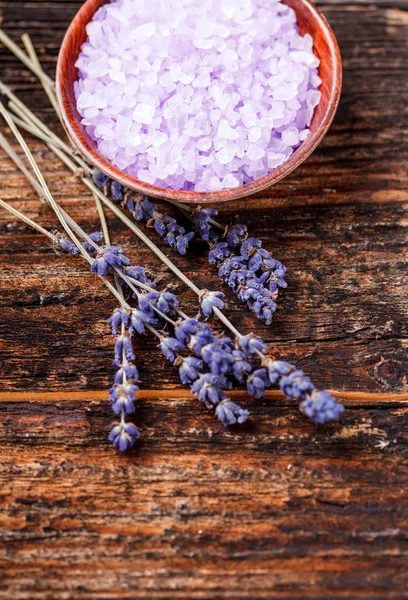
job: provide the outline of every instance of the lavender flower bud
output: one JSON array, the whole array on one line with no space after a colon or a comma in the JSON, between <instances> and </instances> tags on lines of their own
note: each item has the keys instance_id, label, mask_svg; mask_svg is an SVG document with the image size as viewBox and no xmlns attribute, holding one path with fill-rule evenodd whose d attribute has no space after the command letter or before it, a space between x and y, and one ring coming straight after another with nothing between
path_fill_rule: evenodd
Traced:
<instances>
[{"instance_id":1,"label":"lavender flower bud","mask_svg":"<svg viewBox=\"0 0 408 600\"><path fill-rule=\"evenodd\" d=\"M209 262L212 264L219 264L227 258L232 255L231 249L229 247L227 242L218 242L210 251L208 257Z\"/></svg>"},{"instance_id":2,"label":"lavender flower bud","mask_svg":"<svg viewBox=\"0 0 408 600\"><path fill-rule=\"evenodd\" d=\"M232 367L232 372L236 380L241 384L245 382L247 377L252 371L252 366L247 362L245 354L239 350L234 350L232 353L233 359L234 361Z\"/></svg>"},{"instance_id":3,"label":"lavender flower bud","mask_svg":"<svg viewBox=\"0 0 408 600\"><path fill-rule=\"evenodd\" d=\"M103 238L103 233L101 232L94 232L89 235L90 239L96 244L102 240ZM90 243L91 242L85 241L82 245L86 252L87 252L92 255L96 252L96 251L95 247Z\"/></svg>"},{"instance_id":4,"label":"lavender flower bud","mask_svg":"<svg viewBox=\"0 0 408 600\"><path fill-rule=\"evenodd\" d=\"M300 402L300 410L313 421L320 424L323 424L330 420L337 420L342 412L344 411L344 407L327 391L318 391L308 377L304 375L303 371L297 370L295 366L284 361L278 361L266 360L264 363L268 371L268 377L271 384L278 384L280 389L290 401L294 399Z\"/></svg>"},{"instance_id":5,"label":"lavender flower bud","mask_svg":"<svg viewBox=\"0 0 408 600\"><path fill-rule=\"evenodd\" d=\"M121 309L116 309L112 315L108 320L112 327L112 334L115 335L118 333L118 329L120 328L122 324L126 327L129 325L129 316L128 312L124 309L120 308Z\"/></svg>"},{"instance_id":6,"label":"lavender flower bud","mask_svg":"<svg viewBox=\"0 0 408 600\"><path fill-rule=\"evenodd\" d=\"M303 413L313 421L319 424L324 424L331 420L338 420L345 408L327 391L321 391L313 390L311 397L309 397L301 403L300 407Z\"/></svg>"},{"instance_id":7,"label":"lavender flower bud","mask_svg":"<svg viewBox=\"0 0 408 600\"><path fill-rule=\"evenodd\" d=\"M137 266L131 266L125 269L127 275L132 278L141 283L153 288L157 285L146 276L146 271L143 267Z\"/></svg>"},{"instance_id":8,"label":"lavender flower bud","mask_svg":"<svg viewBox=\"0 0 408 600\"><path fill-rule=\"evenodd\" d=\"M246 356L254 356L258 352L264 353L266 351L266 347L264 343L261 339L256 337L252 334L249 334L240 338L239 338L238 342L241 348Z\"/></svg>"},{"instance_id":9,"label":"lavender flower bud","mask_svg":"<svg viewBox=\"0 0 408 600\"><path fill-rule=\"evenodd\" d=\"M139 379L139 375L138 370L136 366L132 364L124 365L116 372L114 380L114 383L119 385L123 384L126 380L136 381Z\"/></svg>"},{"instance_id":10,"label":"lavender flower bud","mask_svg":"<svg viewBox=\"0 0 408 600\"><path fill-rule=\"evenodd\" d=\"M227 229L225 236L225 238L229 246L233 249L237 246L244 240L247 235L247 229L246 225L239 224L235 224Z\"/></svg>"},{"instance_id":11,"label":"lavender flower bud","mask_svg":"<svg viewBox=\"0 0 408 600\"><path fill-rule=\"evenodd\" d=\"M69 240L63 237L62 237L58 239L58 245L61 250L71 253L73 255L77 255L79 252L79 250L75 244Z\"/></svg>"},{"instance_id":12,"label":"lavender flower bud","mask_svg":"<svg viewBox=\"0 0 408 600\"><path fill-rule=\"evenodd\" d=\"M176 322L174 329L175 335L180 342L184 347L190 344L191 339L196 333L202 329L202 324L195 319L184 319Z\"/></svg>"},{"instance_id":13,"label":"lavender flower bud","mask_svg":"<svg viewBox=\"0 0 408 600\"><path fill-rule=\"evenodd\" d=\"M195 381L191 387L192 393L196 394L199 401L203 402L208 406L217 405L219 401L225 399L226 396L222 388L225 387L226 382L224 377L212 374L213 373L207 373L203 374L200 374L199 378Z\"/></svg>"},{"instance_id":14,"label":"lavender flower bud","mask_svg":"<svg viewBox=\"0 0 408 600\"><path fill-rule=\"evenodd\" d=\"M296 370L285 376L280 379L279 384L280 389L288 399L302 401L306 399L312 393L315 388L309 378L300 370Z\"/></svg>"},{"instance_id":15,"label":"lavender flower bud","mask_svg":"<svg viewBox=\"0 0 408 600\"><path fill-rule=\"evenodd\" d=\"M131 423L119 423L113 427L109 435L109 439L112 443L114 447L123 452L133 447L136 442L140 437L140 433L137 427Z\"/></svg>"},{"instance_id":16,"label":"lavender flower bud","mask_svg":"<svg viewBox=\"0 0 408 600\"><path fill-rule=\"evenodd\" d=\"M201 356L204 361L209 367L212 373L218 375L224 375L229 371L234 361L232 354L234 347L229 338L224 338L211 343L204 346L201 351Z\"/></svg>"},{"instance_id":17,"label":"lavender flower bud","mask_svg":"<svg viewBox=\"0 0 408 600\"><path fill-rule=\"evenodd\" d=\"M132 383L127 383L120 385L115 385L109 390L110 396L110 401L112 405L112 408L115 414L121 414L123 410L124 414L132 414L135 410L136 393L139 389L138 386Z\"/></svg>"},{"instance_id":18,"label":"lavender flower bud","mask_svg":"<svg viewBox=\"0 0 408 600\"><path fill-rule=\"evenodd\" d=\"M153 213L157 212L157 205L151 202L148 198L144 196L139 200L135 204L134 215L137 221L148 221L152 217Z\"/></svg>"},{"instance_id":19,"label":"lavender flower bud","mask_svg":"<svg viewBox=\"0 0 408 600\"><path fill-rule=\"evenodd\" d=\"M93 181L97 187L103 188L110 182L110 178L100 170L94 170L92 176Z\"/></svg>"},{"instance_id":20,"label":"lavender flower bud","mask_svg":"<svg viewBox=\"0 0 408 600\"><path fill-rule=\"evenodd\" d=\"M273 385L277 383L281 377L287 375L292 371L296 370L296 367L284 361L278 361L268 360L266 364L268 371L268 376L271 384Z\"/></svg>"},{"instance_id":21,"label":"lavender flower bud","mask_svg":"<svg viewBox=\"0 0 408 600\"><path fill-rule=\"evenodd\" d=\"M172 293L166 291L161 293L157 301L157 308L162 312L167 315L173 315L174 311L178 309L179 303L176 295Z\"/></svg>"},{"instance_id":22,"label":"lavender flower bud","mask_svg":"<svg viewBox=\"0 0 408 600\"><path fill-rule=\"evenodd\" d=\"M203 362L197 358L193 357L184 358L179 368L179 373L180 379L182 384L191 384L195 382L198 378L203 368Z\"/></svg>"},{"instance_id":23,"label":"lavender flower bud","mask_svg":"<svg viewBox=\"0 0 408 600\"><path fill-rule=\"evenodd\" d=\"M170 243L170 246L177 250L180 254L184 256L186 254L188 247L189 243L194 237L194 232L188 232L177 237L175 245L174 245Z\"/></svg>"},{"instance_id":24,"label":"lavender flower bud","mask_svg":"<svg viewBox=\"0 0 408 600\"><path fill-rule=\"evenodd\" d=\"M154 317L154 312L153 307L156 307L160 296L159 292L149 292L144 294L140 294L138 298L138 302L140 310L149 316Z\"/></svg>"},{"instance_id":25,"label":"lavender flower bud","mask_svg":"<svg viewBox=\"0 0 408 600\"><path fill-rule=\"evenodd\" d=\"M115 366L119 366L122 364L123 350L123 336L119 336L121 337L118 337L115 343L114 352L114 358L113 365Z\"/></svg>"},{"instance_id":26,"label":"lavender flower bud","mask_svg":"<svg viewBox=\"0 0 408 600\"><path fill-rule=\"evenodd\" d=\"M207 208L203 209L199 208L193 212L192 218L200 234L201 238L205 241L209 241L210 237L214 240L214 234L209 223L210 219L218 215L218 210L211 208ZM211 231L213 234L211 237Z\"/></svg>"},{"instance_id":27,"label":"lavender flower bud","mask_svg":"<svg viewBox=\"0 0 408 600\"><path fill-rule=\"evenodd\" d=\"M198 332L192 336L188 347L195 353L197 357L201 357L201 352L203 347L208 344L213 342L216 339L210 327L203 325Z\"/></svg>"},{"instance_id":28,"label":"lavender flower bud","mask_svg":"<svg viewBox=\"0 0 408 600\"><path fill-rule=\"evenodd\" d=\"M145 324L155 325L156 321L151 315L137 309L133 309L131 315L130 321L131 325L129 330L132 334L135 330L139 334L143 334L145 331Z\"/></svg>"},{"instance_id":29,"label":"lavender flower bud","mask_svg":"<svg viewBox=\"0 0 408 600\"><path fill-rule=\"evenodd\" d=\"M224 308L225 304L222 299L226 296L221 292L211 292L207 290L203 290L200 295L201 308L205 317L210 317L213 313L213 308L216 307L221 310Z\"/></svg>"},{"instance_id":30,"label":"lavender flower bud","mask_svg":"<svg viewBox=\"0 0 408 600\"><path fill-rule=\"evenodd\" d=\"M126 266L130 265L129 259L123 255L121 248L113 246L102 248L93 262L91 266L91 271L96 273L101 276L105 276L111 268L114 269L121 269Z\"/></svg>"},{"instance_id":31,"label":"lavender flower bud","mask_svg":"<svg viewBox=\"0 0 408 600\"><path fill-rule=\"evenodd\" d=\"M216 415L222 424L225 426L233 425L237 423L241 424L245 422L249 415L249 411L241 408L240 406L228 399L225 399L218 404L216 408Z\"/></svg>"},{"instance_id":32,"label":"lavender flower bud","mask_svg":"<svg viewBox=\"0 0 408 600\"><path fill-rule=\"evenodd\" d=\"M160 346L163 354L169 362L174 362L176 359L176 353L180 352L185 350L185 346L181 342L175 338L169 337L163 337L160 343Z\"/></svg>"},{"instance_id":33,"label":"lavender flower bud","mask_svg":"<svg viewBox=\"0 0 408 600\"><path fill-rule=\"evenodd\" d=\"M251 395L256 399L261 399L264 395L266 387L268 387L269 383L266 369L263 368L255 370L248 378L247 381L247 392Z\"/></svg>"},{"instance_id":34,"label":"lavender flower bud","mask_svg":"<svg viewBox=\"0 0 408 600\"><path fill-rule=\"evenodd\" d=\"M111 186L111 193L112 199L116 202L121 202L123 199L126 188L124 187L119 183L115 181L112 181Z\"/></svg>"},{"instance_id":35,"label":"lavender flower bud","mask_svg":"<svg viewBox=\"0 0 408 600\"><path fill-rule=\"evenodd\" d=\"M125 356L128 361L132 361L136 359L136 357L134 353L133 348L132 342L130 337L126 335L124 335L123 337L122 335L123 341L123 350L125 354Z\"/></svg>"}]
</instances>

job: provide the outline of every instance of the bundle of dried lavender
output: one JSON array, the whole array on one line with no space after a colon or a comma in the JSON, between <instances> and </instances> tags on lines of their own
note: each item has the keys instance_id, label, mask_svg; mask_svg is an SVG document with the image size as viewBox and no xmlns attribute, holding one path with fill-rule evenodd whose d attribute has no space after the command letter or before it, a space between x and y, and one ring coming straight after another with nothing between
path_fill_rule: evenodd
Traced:
<instances>
[{"instance_id":1,"label":"bundle of dried lavender","mask_svg":"<svg viewBox=\"0 0 408 600\"><path fill-rule=\"evenodd\" d=\"M111 393L111 401L114 411L121 414L121 422L115 426L111 433L112 442L122 451L132 446L139 435L136 427L125 422L125 415L133 412L137 382L137 370L133 363L132 335L136 332L142 333L146 327L159 338L163 354L179 368L181 382L189 384L199 400L215 410L216 414L224 425L245 421L249 414L226 397L224 390L232 386L231 378L246 384L248 392L258 398L262 397L267 387L277 385L286 396L297 401L303 413L317 423L339 418L343 408L328 392L319 392L301 370L283 361L275 361L267 356L264 342L251 334L242 336L222 312L224 294L200 289L165 256L161 251L101 190L90 177L92 170L90 166L31 113L5 85L0 83L1 88L9 98L14 117L1 105L0 110L22 146L38 179L40 187L39 193L45 197L55 212L68 236L60 247L82 254L89 262L90 254L94 254L91 269L100 275L120 302L120 307L110 319L114 332L121 331L116 343L115 365L119 369ZM203 313L207 316L214 314L232 333L235 339L215 335L209 326L186 316L179 308L177 298L168 292L157 292L146 278L142 267L131 267L128 260L117 246L98 247L96 236L87 236L59 206L52 197L40 172L25 142L17 128L17 124L43 140L72 172L77 173L97 200L107 243L108 233L100 203L112 210L164 263L179 278L199 296ZM270 292L274 285L284 287L284 267L263 250L259 240L248 238L245 227L235 226L225 232L226 242L220 242L210 231L216 214L200 211L194 211L192 216L202 236L215 245L210 252L211 260L218 262L217 256L222 257L222 267L234 261L237 266L224 273L229 278L234 271L234 284L258 277L260 271L267 275L258 283L254 281L243 287L258 291L268 283ZM180 250L185 250L192 236L156 214L152 223L166 242ZM132 308L123 299L123 288L129 286L138 303L138 308ZM260 304L254 311L268 322L273 307ZM173 337L156 329L158 317L173 328ZM105 277L110 273L114 274L118 288L114 287ZM240 298L257 304L260 294ZM230 256L236 246L241 246L238 258ZM112 184L113 191L118 200L122 190ZM253 359L261 360L260 368L254 370ZM181 353L191 351L194 355L185 357ZM96 183L105 185L100 174ZM85 239L82 245L75 234ZM48 85L47 78L41 80Z\"/></svg>"}]
</instances>

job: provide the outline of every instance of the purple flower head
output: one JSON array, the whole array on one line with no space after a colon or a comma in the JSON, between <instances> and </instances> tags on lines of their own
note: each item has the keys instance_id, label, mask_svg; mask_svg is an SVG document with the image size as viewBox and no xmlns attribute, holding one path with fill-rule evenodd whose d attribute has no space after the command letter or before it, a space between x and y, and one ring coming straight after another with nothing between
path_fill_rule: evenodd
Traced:
<instances>
[{"instance_id":1,"label":"purple flower head","mask_svg":"<svg viewBox=\"0 0 408 600\"><path fill-rule=\"evenodd\" d=\"M127 361L132 361L136 358L134 354L131 340L128 335L122 335L117 338L115 345L113 366L120 366L123 361L123 353Z\"/></svg>"},{"instance_id":2,"label":"purple flower head","mask_svg":"<svg viewBox=\"0 0 408 600\"><path fill-rule=\"evenodd\" d=\"M240 338L239 338L238 342L241 348L246 356L254 356L258 352L264 353L266 351L266 347L264 343L261 339L256 337L252 334L249 334Z\"/></svg>"},{"instance_id":3,"label":"purple flower head","mask_svg":"<svg viewBox=\"0 0 408 600\"><path fill-rule=\"evenodd\" d=\"M146 272L144 268L139 266L131 266L125 269L126 275L137 281L150 287L155 288L157 285L146 276Z\"/></svg>"},{"instance_id":4,"label":"purple flower head","mask_svg":"<svg viewBox=\"0 0 408 600\"><path fill-rule=\"evenodd\" d=\"M193 394L197 395L198 400L204 403L208 406L217 405L219 401L225 399L226 396L222 389L226 386L226 381L224 377L212 374L213 373L206 373L204 374L200 374L199 378L192 384L191 389Z\"/></svg>"},{"instance_id":5,"label":"purple flower head","mask_svg":"<svg viewBox=\"0 0 408 600\"><path fill-rule=\"evenodd\" d=\"M133 309L131 314L130 321L131 325L129 329L132 334L135 330L139 334L143 334L145 331L145 325L149 324L153 326L158 322L153 316L142 311L137 309Z\"/></svg>"},{"instance_id":6,"label":"purple flower head","mask_svg":"<svg viewBox=\"0 0 408 600\"><path fill-rule=\"evenodd\" d=\"M202 324L201 328L192 336L189 344L189 348L195 353L197 357L201 357L201 353L202 349L205 345L209 344L216 340L211 328L206 325Z\"/></svg>"},{"instance_id":7,"label":"purple flower head","mask_svg":"<svg viewBox=\"0 0 408 600\"><path fill-rule=\"evenodd\" d=\"M300 407L303 413L313 421L319 424L324 424L329 421L334 420L338 420L345 408L327 391L320 391L314 390L311 396L307 397L301 404Z\"/></svg>"},{"instance_id":8,"label":"purple flower head","mask_svg":"<svg viewBox=\"0 0 408 600\"><path fill-rule=\"evenodd\" d=\"M234 349L234 346L229 338L225 338L223 339L218 339L211 343L206 345L202 348L201 355L202 359L209 366L211 373L218 375L224 375L229 371L234 361L232 353Z\"/></svg>"},{"instance_id":9,"label":"purple flower head","mask_svg":"<svg viewBox=\"0 0 408 600\"><path fill-rule=\"evenodd\" d=\"M307 376L300 370L296 370L283 377L279 381L279 386L281 391L288 399L293 400L304 401L307 397L311 395L315 388L315 387Z\"/></svg>"},{"instance_id":10,"label":"purple flower head","mask_svg":"<svg viewBox=\"0 0 408 600\"><path fill-rule=\"evenodd\" d=\"M133 447L136 442L140 437L140 433L137 427L131 423L119 423L114 426L111 431L109 435L109 439L116 448L122 452L124 452Z\"/></svg>"},{"instance_id":11,"label":"purple flower head","mask_svg":"<svg viewBox=\"0 0 408 600\"><path fill-rule=\"evenodd\" d=\"M115 343L114 354L114 358L113 365L115 366L119 366L122 364L123 354L123 336L119 336L121 337L118 337Z\"/></svg>"},{"instance_id":12,"label":"purple flower head","mask_svg":"<svg viewBox=\"0 0 408 600\"><path fill-rule=\"evenodd\" d=\"M258 249L262 247L262 241L256 238L252 237L248 237L247 239L242 242L240 250L241 255L244 259L248 260L254 253Z\"/></svg>"},{"instance_id":13,"label":"purple flower head","mask_svg":"<svg viewBox=\"0 0 408 600\"><path fill-rule=\"evenodd\" d=\"M123 337L122 335L123 341L123 349L127 361L134 361L136 358L135 354L134 354L132 342L130 336L126 335L124 335Z\"/></svg>"},{"instance_id":14,"label":"purple flower head","mask_svg":"<svg viewBox=\"0 0 408 600\"><path fill-rule=\"evenodd\" d=\"M285 376L292 372L296 370L296 367L287 362L283 361L275 361L271 359L267 359L265 365L268 371L268 377L271 384L273 385L277 383L281 377Z\"/></svg>"},{"instance_id":15,"label":"purple flower head","mask_svg":"<svg viewBox=\"0 0 408 600\"><path fill-rule=\"evenodd\" d=\"M180 380L184 385L194 383L198 378L203 368L203 364L202 361L195 357L188 357L184 358L179 368L179 372Z\"/></svg>"},{"instance_id":16,"label":"purple flower head","mask_svg":"<svg viewBox=\"0 0 408 600\"><path fill-rule=\"evenodd\" d=\"M286 267L270 255L262 261L262 271L269 274L270 288L271 291L274 291L273 284L275 284L275 290L277 285L282 288L286 288L287 284L284 278L286 274Z\"/></svg>"},{"instance_id":17,"label":"purple flower head","mask_svg":"<svg viewBox=\"0 0 408 600\"><path fill-rule=\"evenodd\" d=\"M136 381L139 379L139 375L138 370L136 366L132 364L128 364L122 366L117 372L114 379L114 383L119 385L123 384L126 380Z\"/></svg>"},{"instance_id":18,"label":"purple flower head","mask_svg":"<svg viewBox=\"0 0 408 600\"><path fill-rule=\"evenodd\" d=\"M210 219L218 215L218 210L211 208L197 208L193 213L192 217L201 237L205 241L214 240L214 233L211 228Z\"/></svg>"},{"instance_id":19,"label":"purple flower head","mask_svg":"<svg viewBox=\"0 0 408 600\"><path fill-rule=\"evenodd\" d=\"M246 355L242 351L238 350L234 350L232 353L233 361L232 368L232 372L236 380L240 383L244 383L247 377L252 371L252 367L246 359Z\"/></svg>"},{"instance_id":20,"label":"purple flower head","mask_svg":"<svg viewBox=\"0 0 408 600\"><path fill-rule=\"evenodd\" d=\"M125 191L126 191L126 188L124 187L119 183L115 181L112 181L111 186L111 193L112 199L116 202L120 202L123 200Z\"/></svg>"},{"instance_id":21,"label":"purple flower head","mask_svg":"<svg viewBox=\"0 0 408 600\"><path fill-rule=\"evenodd\" d=\"M154 212L157 212L157 205L151 202L148 198L144 196L140 200L136 201L134 211L134 215L137 221L148 221L152 216Z\"/></svg>"},{"instance_id":22,"label":"purple flower head","mask_svg":"<svg viewBox=\"0 0 408 600\"><path fill-rule=\"evenodd\" d=\"M148 226L153 226L156 232L159 236L163 238L166 234L166 225L176 223L175 219L167 216L163 216L159 213L155 211L152 215L151 219L149 221Z\"/></svg>"},{"instance_id":23,"label":"purple flower head","mask_svg":"<svg viewBox=\"0 0 408 600\"><path fill-rule=\"evenodd\" d=\"M265 321L268 326L271 323L273 318L273 315L277 308L277 304L269 297L263 293L256 298L252 305L252 309L258 318Z\"/></svg>"},{"instance_id":24,"label":"purple flower head","mask_svg":"<svg viewBox=\"0 0 408 600\"><path fill-rule=\"evenodd\" d=\"M233 249L237 247L247 236L247 229L246 225L240 224L235 224L227 229L225 236L225 238L229 246Z\"/></svg>"},{"instance_id":25,"label":"purple flower head","mask_svg":"<svg viewBox=\"0 0 408 600\"><path fill-rule=\"evenodd\" d=\"M184 319L176 322L174 330L176 338L185 346L188 346L192 338L196 333L202 329L202 324L198 320L194 319Z\"/></svg>"},{"instance_id":26,"label":"purple flower head","mask_svg":"<svg viewBox=\"0 0 408 600\"><path fill-rule=\"evenodd\" d=\"M139 294L138 301L139 309L147 315L151 317L155 315L153 307L156 307L160 296L159 292L147 292L149 293Z\"/></svg>"},{"instance_id":27,"label":"purple flower head","mask_svg":"<svg viewBox=\"0 0 408 600\"><path fill-rule=\"evenodd\" d=\"M87 252L92 255L93 254L97 252L97 251L94 246L94 245L87 241L85 241L82 245L86 252ZM94 232L89 235L90 239L96 244L102 240L103 238L103 233L101 232Z\"/></svg>"},{"instance_id":28,"label":"purple flower head","mask_svg":"<svg viewBox=\"0 0 408 600\"><path fill-rule=\"evenodd\" d=\"M245 289L245 285L247 280L252 274L248 270L242 269L234 270L228 275L224 278L226 282L233 291L237 292L238 290Z\"/></svg>"},{"instance_id":29,"label":"purple flower head","mask_svg":"<svg viewBox=\"0 0 408 600\"><path fill-rule=\"evenodd\" d=\"M247 392L251 395L256 399L260 399L264 396L265 390L268 387L269 383L267 376L267 372L265 368L255 370L248 378L247 381Z\"/></svg>"},{"instance_id":30,"label":"purple flower head","mask_svg":"<svg viewBox=\"0 0 408 600\"><path fill-rule=\"evenodd\" d=\"M225 304L222 299L226 296L221 292L211 292L207 290L203 290L200 294L201 309L205 317L210 317L213 313L213 308L216 307L221 310L224 308Z\"/></svg>"},{"instance_id":31,"label":"purple flower head","mask_svg":"<svg viewBox=\"0 0 408 600\"><path fill-rule=\"evenodd\" d=\"M220 267L218 272L220 277L225 277L229 275L232 271L244 268L245 264L242 257L236 256L231 256L224 261Z\"/></svg>"},{"instance_id":32,"label":"purple flower head","mask_svg":"<svg viewBox=\"0 0 408 600\"><path fill-rule=\"evenodd\" d=\"M148 227L153 227L158 234L169 246L178 251L181 255L185 255L190 241L194 236L194 232L186 232L185 228L179 225L174 218L167 215L163 215L155 210L147 221Z\"/></svg>"},{"instance_id":33,"label":"purple flower head","mask_svg":"<svg viewBox=\"0 0 408 600\"><path fill-rule=\"evenodd\" d=\"M178 309L179 305L178 299L176 295L170 292L165 291L161 293L157 301L157 308L162 312L167 315L173 315L174 311Z\"/></svg>"},{"instance_id":34,"label":"purple flower head","mask_svg":"<svg viewBox=\"0 0 408 600\"><path fill-rule=\"evenodd\" d=\"M109 246L101 249L91 266L91 271L96 273L99 275L104 276L108 273L110 269L121 269L131 264L130 263L129 259L123 255L121 247Z\"/></svg>"},{"instance_id":35,"label":"purple flower head","mask_svg":"<svg viewBox=\"0 0 408 600\"><path fill-rule=\"evenodd\" d=\"M123 308L119 308L114 311L112 315L108 320L112 327L112 334L115 335L118 333L118 329L120 328L122 324L126 327L129 325L129 315L127 311Z\"/></svg>"},{"instance_id":36,"label":"purple flower head","mask_svg":"<svg viewBox=\"0 0 408 600\"><path fill-rule=\"evenodd\" d=\"M210 251L208 257L210 264L219 264L227 258L233 254L227 242L218 242Z\"/></svg>"},{"instance_id":37,"label":"purple flower head","mask_svg":"<svg viewBox=\"0 0 408 600\"><path fill-rule=\"evenodd\" d=\"M103 188L110 182L110 178L100 170L94 170L92 176L93 181L97 187Z\"/></svg>"},{"instance_id":38,"label":"purple flower head","mask_svg":"<svg viewBox=\"0 0 408 600\"><path fill-rule=\"evenodd\" d=\"M58 239L58 245L60 249L71 254L76 255L79 253L79 250L75 244L69 240L63 237L62 237Z\"/></svg>"},{"instance_id":39,"label":"purple flower head","mask_svg":"<svg viewBox=\"0 0 408 600\"><path fill-rule=\"evenodd\" d=\"M171 244L169 245L172 247L177 250L180 254L184 256L186 254L188 247L189 243L194 237L194 232L188 232L177 237L175 243L175 245Z\"/></svg>"},{"instance_id":40,"label":"purple flower head","mask_svg":"<svg viewBox=\"0 0 408 600\"><path fill-rule=\"evenodd\" d=\"M216 408L216 415L222 424L225 426L233 425L237 423L241 424L245 422L249 415L249 411L241 408L240 406L228 399L225 399L218 404Z\"/></svg>"},{"instance_id":41,"label":"purple flower head","mask_svg":"<svg viewBox=\"0 0 408 600\"><path fill-rule=\"evenodd\" d=\"M139 387L133 383L128 382L120 385L114 385L109 391L112 408L115 414L121 414L122 410L126 414L132 414L135 410L136 393L139 389Z\"/></svg>"},{"instance_id":42,"label":"purple flower head","mask_svg":"<svg viewBox=\"0 0 408 600\"><path fill-rule=\"evenodd\" d=\"M163 337L160 343L160 346L163 354L169 362L174 362L176 359L176 353L180 352L185 350L185 346L177 339L172 337Z\"/></svg>"}]
</instances>

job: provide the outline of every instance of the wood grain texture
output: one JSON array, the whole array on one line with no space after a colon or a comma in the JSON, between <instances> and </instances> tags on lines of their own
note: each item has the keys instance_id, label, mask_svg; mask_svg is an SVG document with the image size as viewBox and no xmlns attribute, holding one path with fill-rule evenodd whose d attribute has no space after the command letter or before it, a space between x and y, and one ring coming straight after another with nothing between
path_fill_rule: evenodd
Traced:
<instances>
[{"instance_id":1,"label":"wood grain texture","mask_svg":"<svg viewBox=\"0 0 408 600\"><path fill-rule=\"evenodd\" d=\"M322 140L334 117L340 99L342 74L341 59L337 42L331 28L322 14L309 0L282 0L295 11L300 32L311 35L314 41L314 51L320 62L319 73L322 83L320 87L321 99L314 113L308 137L285 163L266 175L248 184L231 189L214 192L197 192L166 189L146 183L126 174L114 166L99 153L96 143L90 138L81 122L81 118L77 110L73 85L78 78L78 70L74 67L82 45L86 40L86 27L100 7L106 4L109 0L87 0L74 18L63 41L59 55L56 72L56 88L64 124L73 142L89 162L126 187L149 196L197 204L222 203L247 196L247 202L256 205L256 199L253 194L270 187L285 177L295 169L309 156Z\"/></svg>"},{"instance_id":2,"label":"wood grain texture","mask_svg":"<svg viewBox=\"0 0 408 600\"><path fill-rule=\"evenodd\" d=\"M132 599L175 600L341 600L403 600L408 598L407 408L407 207L408 194L407 93L406 78L408 21L405 2L348 3L332 0L321 6L339 41L344 67L343 97L333 126L318 150L295 172L271 190L257 194L256 211L240 200L224 208L222 218L240 217L288 267L289 283L272 327L262 326L239 308L230 294L228 312L235 324L264 336L275 354L297 362L321 385L343 392L348 408L340 423L321 428L313 426L276 393L259 402L241 398L253 417L242 429L225 430L180 387L176 375L159 356L154 340L147 336L137 346L143 388L137 417L143 433L140 445L127 457L116 455L105 441L112 415L102 392L111 380L112 341L105 320L115 303L79 260L54 254L45 239L0 213L0 600L117 600ZM3 26L16 41L24 30L29 32L49 73L53 73L62 36L81 1L23 1L0 2ZM55 196L89 232L97 226L96 211L87 193L40 144L30 143ZM52 127L59 130L44 94L32 76L0 47L0 75ZM4 155L0 154L1 196L51 228L56 222ZM162 267L110 214L111 232L133 258L157 273ZM204 258L204 246L198 243L188 259L175 258L200 285L219 281ZM194 297L180 289L189 312L197 310Z\"/></svg>"}]
</instances>

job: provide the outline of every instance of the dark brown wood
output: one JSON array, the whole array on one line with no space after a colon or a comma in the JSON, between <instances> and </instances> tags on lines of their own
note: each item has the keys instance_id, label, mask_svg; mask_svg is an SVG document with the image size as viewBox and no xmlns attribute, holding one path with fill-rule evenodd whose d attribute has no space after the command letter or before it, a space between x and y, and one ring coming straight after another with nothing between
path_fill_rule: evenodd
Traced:
<instances>
[{"instance_id":1,"label":"dark brown wood","mask_svg":"<svg viewBox=\"0 0 408 600\"><path fill-rule=\"evenodd\" d=\"M316 148L324 137L334 117L340 98L342 74L341 59L336 39L327 21L318 9L307 0L283 0L296 11L300 32L312 34L314 42L314 51L320 60L319 73L322 80L321 91L322 97L313 117L308 137L285 163L270 173L248 184L232 189L215 192L193 192L165 189L141 181L128 175L114 166L99 153L95 143L86 132L76 107L74 84L78 77L78 73L75 64L82 45L86 39L86 26L91 20L97 9L110 0L87 0L73 20L63 40L57 66L57 92L65 125L72 140L82 153L94 165L127 187L150 196L189 203L203 204L214 203L218 204L245 197L249 201L256 203L253 194L270 187L288 175L302 163Z\"/></svg>"},{"instance_id":2,"label":"dark brown wood","mask_svg":"<svg viewBox=\"0 0 408 600\"><path fill-rule=\"evenodd\" d=\"M143 388L136 417L143 434L139 445L129 456L118 456L105 440L112 417L105 393L112 376L112 341L105 319L116 304L79 259L54 254L45 239L0 211L0 600L300 600L407 600L408 365L407 360L408 165L407 122L407 15L403 5L382 0L368 7L366 1L345 3L333 0L322 6L340 44L345 75L342 100L329 133L311 157L279 184L256 195L256 202L237 201L224 205L220 219L240 218L288 268L288 284L272 327L263 326L240 308L230 294L228 312L236 325L264 336L274 354L299 363L319 385L334 388L348 405L341 422L321 429L310 424L274 391L260 402L238 395L253 417L243 429L225 430L180 387L175 373L160 356L154 340L147 335L136 344ZM80 0L26 1L0 2L3 26L16 42L25 30L30 33L49 74L53 75L63 33L81 4ZM27 138L56 198L89 232L97 228L97 216L90 195L41 144ZM61 131L45 96L33 77L6 51L0 47L0 76L51 128ZM50 228L57 226L50 210L41 203L4 154L0 153L0 196ZM215 287L221 284L206 261L202 243L185 260L166 250L197 282ZM157 273L161 265L109 214L113 242L122 244L133 258ZM187 311L195 313L196 300L180 286Z\"/></svg>"}]
</instances>

